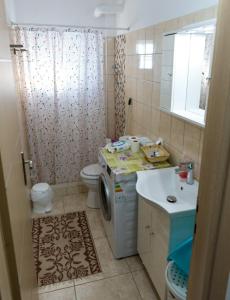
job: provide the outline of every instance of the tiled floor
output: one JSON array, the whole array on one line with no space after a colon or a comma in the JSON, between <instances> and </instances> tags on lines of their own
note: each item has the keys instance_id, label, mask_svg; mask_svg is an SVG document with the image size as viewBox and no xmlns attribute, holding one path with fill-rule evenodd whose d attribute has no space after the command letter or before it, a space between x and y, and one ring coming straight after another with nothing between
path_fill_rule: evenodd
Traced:
<instances>
[{"instance_id":1,"label":"tiled floor","mask_svg":"<svg viewBox=\"0 0 230 300\"><path fill-rule=\"evenodd\" d=\"M89 209L86 205L86 199L87 193L78 193L68 195L64 195L60 193L55 196L54 207L52 214L58 214L80 210L86 210L91 230L99 258L102 269L102 273L75 280L68 281L48 286L42 287L38 289L39 296L39 300L113 300L159 300L138 256L117 260L113 258L113 255L104 232L100 216L99 210Z\"/></svg>"}]
</instances>

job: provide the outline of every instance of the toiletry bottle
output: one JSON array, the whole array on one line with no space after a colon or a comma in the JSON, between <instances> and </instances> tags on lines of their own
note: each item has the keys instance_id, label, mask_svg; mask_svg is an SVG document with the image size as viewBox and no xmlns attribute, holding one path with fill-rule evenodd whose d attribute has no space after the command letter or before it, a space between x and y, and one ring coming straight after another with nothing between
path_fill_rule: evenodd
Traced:
<instances>
[{"instance_id":1,"label":"toiletry bottle","mask_svg":"<svg viewBox=\"0 0 230 300\"><path fill-rule=\"evenodd\" d=\"M187 177L187 181L186 179L187 184L188 184L192 185L194 182L193 168L193 164L191 162L188 166L187 171L188 169Z\"/></svg>"}]
</instances>

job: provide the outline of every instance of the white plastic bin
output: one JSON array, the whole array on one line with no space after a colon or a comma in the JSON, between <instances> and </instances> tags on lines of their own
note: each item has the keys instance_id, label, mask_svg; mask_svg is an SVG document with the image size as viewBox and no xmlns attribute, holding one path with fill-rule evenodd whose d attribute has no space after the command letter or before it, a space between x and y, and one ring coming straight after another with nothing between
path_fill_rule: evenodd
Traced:
<instances>
[{"instance_id":1,"label":"white plastic bin","mask_svg":"<svg viewBox=\"0 0 230 300\"><path fill-rule=\"evenodd\" d=\"M52 209L52 202L54 195L53 191L49 184L45 183L38 183L33 186L31 192L31 197L33 204L33 212L38 214L50 212Z\"/></svg>"},{"instance_id":2,"label":"white plastic bin","mask_svg":"<svg viewBox=\"0 0 230 300\"><path fill-rule=\"evenodd\" d=\"M186 300L187 296L187 292L188 278L176 265L173 261L170 261L167 266L166 268L165 275L167 290L167 300L173 300L171 299L182 300Z\"/></svg>"}]
</instances>

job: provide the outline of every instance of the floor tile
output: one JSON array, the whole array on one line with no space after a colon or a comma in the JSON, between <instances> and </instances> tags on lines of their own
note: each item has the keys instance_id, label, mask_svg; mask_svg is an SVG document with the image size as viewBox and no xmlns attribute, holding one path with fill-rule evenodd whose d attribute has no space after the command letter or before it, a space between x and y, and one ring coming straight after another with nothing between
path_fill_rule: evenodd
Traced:
<instances>
[{"instance_id":1,"label":"floor tile","mask_svg":"<svg viewBox=\"0 0 230 300\"><path fill-rule=\"evenodd\" d=\"M145 270L144 269L142 270L136 271L132 273L133 277L137 287L142 299L145 300L159 300L159 298Z\"/></svg>"},{"instance_id":2,"label":"floor tile","mask_svg":"<svg viewBox=\"0 0 230 300\"><path fill-rule=\"evenodd\" d=\"M72 288L67 288L59 290L54 291L52 292L44 293L39 295L39 300L76 300L75 292L74 287L70 287Z\"/></svg>"},{"instance_id":3,"label":"floor tile","mask_svg":"<svg viewBox=\"0 0 230 300\"><path fill-rule=\"evenodd\" d=\"M114 258L111 250L109 246L108 242L106 238L98 238L94 240L94 241L100 264L102 269L102 272L97 274L85 277L81 279L75 279L75 285L77 285L93 281L110 277L117 275L129 273L130 272L127 264L125 260L126 259L122 259L118 260Z\"/></svg>"},{"instance_id":4,"label":"floor tile","mask_svg":"<svg viewBox=\"0 0 230 300\"><path fill-rule=\"evenodd\" d=\"M100 211L97 209L94 211L86 211L91 232L94 239L101 238L105 237L105 233L101 219L100 215Z\"/></svg>"},{"instance_id":5,"label":"floor tile","mask_svg":"<svg viewBox=\"0 0 230 300\"><path fill-rule=\"evenodd\" d=\"M64 208L63 201L63 197L55 197L53 203L52 211L48 213L42 214L38 214L32 213L32 218L41 217L43 217L51 215L64 214Z\"/></svg>"},{"instance_id":6,"label":"floor tile","mask_svg":"<svg viewBox=\"0 0 230 300\"><path fill-rule=\"evenodd\" d=\"M140 300L139 292L136 287L131 274L128 274L119 276L89 283L83 285L75 286L77 298L77 300L97 300L101 299L108 300Z\"/></svg>"},{"instance_id":7,"label":"floor tile","mask_svg":"<svg viewBox=\"0 0 230 300\"><path fill-rule=\"evenodd\" d=\"M128 265L129 269L131 272L143 269L143 265L141 260L139 256L140 255L134 255L136 256L132 256L128 257L125 259Z\"/></svg>"},{"instance_id":8,"label":"floor tile","mask_svg":"<svg viewBox=\"0 0 230 300\"><path fill-rule=\"evenodd\" d=\"M76 211L85 210L91 210L87 207L86 203L87 195L86 193L77 193L79 194L64 196L63 201L64 205L64 209L65 213Z\"/></svg>"},{"instance_id":9,"label":"floor tile","mask_svg":"<svg viewBox=\"0 0 230 300\"><path fill-rule=\"evenodd\" d=\"M63 289L71 287L75 286L74 285L74 280L68 280L70 281L65 281L58 283L52 284L45 286L39 287L38 290L39 295L40 293L44 293L51 292L56 290Z\"/></svg>"}]
</instances>

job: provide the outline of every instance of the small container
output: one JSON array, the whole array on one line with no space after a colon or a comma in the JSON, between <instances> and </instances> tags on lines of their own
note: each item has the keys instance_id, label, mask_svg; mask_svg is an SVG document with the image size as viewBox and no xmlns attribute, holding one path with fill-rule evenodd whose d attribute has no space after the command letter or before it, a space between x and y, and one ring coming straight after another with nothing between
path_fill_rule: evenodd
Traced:
<instances>
[{"instance_id":1,"label":"small container","mask_svg":"<svg viewBox=\"0 0 230 300\"><path fill-rule=\"evenodd\" d=\"M52 202L54 195L53 191L49 184L45 183L38 183L33 186L31 192L31 197L33 204L33 212L39 214L50 212L52 209Z\"/></svg>"},{"instance_id":2,"label":"small container","mask_svg":"<svg viewBox=\"0 0 230 300\"><path fill-rule=\"evenodd\" d=\"M187 178L186 180L187 184L191 184L190 185L194 184L194 177L193 170L193 166L191 163L188 167Z\"/></svg>"},{"instance_id":3,"label":"small container","mask_svg":"<svg viewBox=\"0 0 230 300\"><path fill-rule=\"evenodd\" d=\"M134 153L139 152L140 148L140 145L138 140L132 140L131 143L131 149L132 153Z\"/></svg>"},{"instance_id":4,"label":"small container","mask_svg":"<svg viewBox=\"0 0 230 300\"><path fill-rule=\"evenodd\" d=\"M148 146L149 145L141 147L141 149L145 155L146 159L150 162L152 163L166 161L169 157L170 156L169 154L163 146L159 145L154 145ZM155 156L152 154L155 153Z\"/></svg>"},{"instance_id":5,"label":"small container","mask_svg":"<svg viewBox=\"0 0 230 300\"><path fill-rule=\"evenodd\" d=\"M181 181L187 181L188 173L187 171L180 171L178 174L180 178Z\"/></svg>"}]
</instances>

